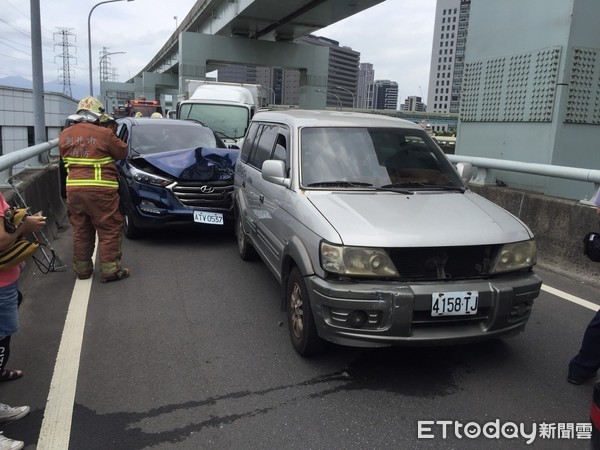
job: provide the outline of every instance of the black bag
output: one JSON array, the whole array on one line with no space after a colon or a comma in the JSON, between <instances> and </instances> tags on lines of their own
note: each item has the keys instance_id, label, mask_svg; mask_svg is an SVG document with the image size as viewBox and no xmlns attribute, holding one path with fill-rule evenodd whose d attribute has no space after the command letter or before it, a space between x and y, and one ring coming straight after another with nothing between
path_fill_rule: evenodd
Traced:
<instances>
[{"instance_id":1,"label":"black bag","mask_svg":"<svg viewBox=\"0 0 600 450\"><path fill-rule=\"evenodd\" d=\"M587 256L590 260L596 262L600 262L600 234L595 232L591 232L586 234L583 240L583 254Z\"/></svg>"}]
</instances>

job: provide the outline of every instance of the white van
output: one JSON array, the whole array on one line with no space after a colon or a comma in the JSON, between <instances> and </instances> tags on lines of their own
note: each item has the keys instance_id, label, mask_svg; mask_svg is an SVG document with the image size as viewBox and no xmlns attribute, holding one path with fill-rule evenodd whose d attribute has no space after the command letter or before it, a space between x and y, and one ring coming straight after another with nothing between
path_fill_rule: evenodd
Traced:
<instances>
[{"instance_id":1,"label":"white van","mask_svg":"<svg viewBox=\"0 0 600 450\"><path fill-rule=\"evenodd\" d=\"M243 260L258 254L281 284L292 345L301 356L321 352L324 341L353 346L419 345L464 343L517 334L524 329L543 281L531 270L536 263L536 246L533 234L524 223L500 207L472 192L441 150L420 126L404 120L372 114L307 110L261 111L253 117L236 168L234 202L238 251ZM462 165L459 172L467 179L470 165Z\"/></svg>"}]
</instances>

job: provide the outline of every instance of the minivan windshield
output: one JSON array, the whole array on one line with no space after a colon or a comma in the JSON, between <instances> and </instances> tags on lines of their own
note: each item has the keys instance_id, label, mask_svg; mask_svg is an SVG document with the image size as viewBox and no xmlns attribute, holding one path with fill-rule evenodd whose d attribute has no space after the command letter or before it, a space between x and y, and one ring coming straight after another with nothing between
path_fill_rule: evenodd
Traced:
<instances>
[{"instance_id":1,"label":"minivan windshield","mask_svg":"<svg viewBox=\"0 0 600 450\"><path fill-rule=\"evenodd\" d=\"M407 190L464 190L464 184L444 154L424 131L412 129L388 128L318 127L302 128L300 137L301 159L301 186L311 188L372 188L397 189L403 192Z\"/></svg>"}]
</instances>

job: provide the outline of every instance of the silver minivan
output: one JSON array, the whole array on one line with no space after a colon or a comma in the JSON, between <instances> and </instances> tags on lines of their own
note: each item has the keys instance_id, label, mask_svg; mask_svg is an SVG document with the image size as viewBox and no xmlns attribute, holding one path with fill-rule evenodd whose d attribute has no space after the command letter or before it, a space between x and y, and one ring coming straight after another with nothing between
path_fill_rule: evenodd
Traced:
<instances>
[{"instance_id":1,"label":"silver minivan","mask_svg":"<svg viewBox=\"0 0 600 450\"><path fill-rule=\"evenodd\" d=\"M236 236L240 258L247 260L258 254L281 285L292 346L303 357L323 350L325 341L352 346L429 345L458 344L514 335L523 330L530 316L534 300L539 294L542 280L531 270L536 263L536 244L531 230L515 216L471 191L466 183L471 167L462 163L457 170L423 129L412 122L374 114L293 109L295 110L258 112L251 122L235 169L234 186Z\"/></svg>"}]
</instances>

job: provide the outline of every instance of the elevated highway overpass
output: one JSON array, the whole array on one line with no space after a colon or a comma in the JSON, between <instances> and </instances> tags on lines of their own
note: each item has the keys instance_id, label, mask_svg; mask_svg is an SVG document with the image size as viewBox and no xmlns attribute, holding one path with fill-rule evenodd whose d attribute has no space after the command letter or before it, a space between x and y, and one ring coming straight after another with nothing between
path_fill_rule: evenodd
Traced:
<instances>
[{"instance_id":1,"label":"elevated highway overpass","mask_svg":"<svg viewBox=\"0 0 600 450\"><path fill-rule=\"evenodd\" d=\"M156 55L142 70L126 83L101 82L101 97L110 112L115 100L105 94L111 92L130 92L133 97L143 96L147 98L161 99L166 95L178 97L184 94L186 79L205 79L206 75L224 64L235 63L262 66L295 68L300 70L299 106L316 109L325 108L326 95L315 91L327 87L328 50L322 47L294 44L294 40L365 10L385 0L198 0L174 33Z\"/></svg>"}]
</instances>

